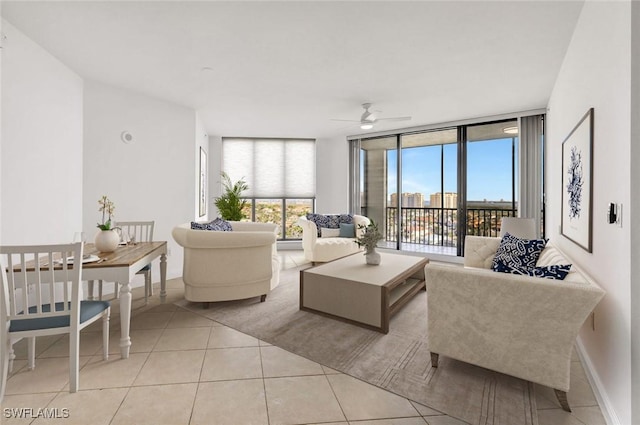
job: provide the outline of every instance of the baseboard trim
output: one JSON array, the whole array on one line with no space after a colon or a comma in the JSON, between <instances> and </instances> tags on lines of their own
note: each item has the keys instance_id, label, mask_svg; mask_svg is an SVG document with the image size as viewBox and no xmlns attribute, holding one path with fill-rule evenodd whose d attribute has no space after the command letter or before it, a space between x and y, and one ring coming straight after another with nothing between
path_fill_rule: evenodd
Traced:
<instances>
[{"instance_id":1,"label":"baseboard trim","mask_svg":"<svg viewBox=\"0 0 640 425\"><path fill-rule=\"evenodd\" d=\"M586 376L591 386L607 425L622 425L608 396L604 388L604 386L596 371L594 366L586 352L579 336L576 342L577 348L577 353L585 369Z\"/></svg>"}]
</instances>

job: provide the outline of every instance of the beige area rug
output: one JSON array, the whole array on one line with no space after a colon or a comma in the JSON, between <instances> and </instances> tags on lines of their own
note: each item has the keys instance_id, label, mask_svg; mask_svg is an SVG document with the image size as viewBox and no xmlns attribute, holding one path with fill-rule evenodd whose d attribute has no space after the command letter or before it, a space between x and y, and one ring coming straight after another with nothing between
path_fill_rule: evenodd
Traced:
<instances>
[{"instance_id":1,"label":"beige area rug","mask_svg":"<svg viewBox=\"0 0 640 425\"><path fill-rule=\"evenodd\" d=\"M190 303L184 300L175 303L182 307L289 351L420 403L471 424L537 425L537 418L535 397L532 384L525 381L441 356L439 368L432 368L427 343L427 309L426 292L422 291L391 320L389 334L383 334L319 315L299 310L299 269L290 269L281 273L281 283L267 298L266 302L260 303L259 298L229 302L211 303L209 308L204 310L201 303Z\"/></svg>"}]
</instances>

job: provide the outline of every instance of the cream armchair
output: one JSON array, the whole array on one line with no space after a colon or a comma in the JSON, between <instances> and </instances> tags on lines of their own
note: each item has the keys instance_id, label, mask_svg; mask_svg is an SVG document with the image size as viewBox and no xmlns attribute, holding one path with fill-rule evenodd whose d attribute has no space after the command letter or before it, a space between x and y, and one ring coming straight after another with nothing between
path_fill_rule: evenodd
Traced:
<instances>
[{"instance_id":1,"label":"cream armchair","mask_svg":"<svg viewBox=\"0 0 640 425\"><path fill-rule=\"evenodd\" d=\"M192 230L188 222L173 228L172 235L176 242L184 248L183 277L185 288L185 298L189 301L206 303L210 302L243 299L260 296L262 303L266 298L267 294L279 284L280 261L277 252L276 243L278 226L270 223L230 222L233 231Z\"/></svg>"},{"instance_id":2,"label":"cream armchair","mask_svg":"<svg viewBox=\"0 0 640 425\"><path fill-rule=\"evenodd\" d=\"M355 238L335 237L318 237L318 229L315 223L302 216L297 223L303 230L302 242L305 258L313 263L320 262L327 262L349 255L356 253L362 250L355 242ZM359 215L353 215L353 223L355 226L356 235L360 235L364 230L358 228L359 225L366 226L370 224L369 218Z\"/></svg>"},{"instance_id":3,"label":"cream armchair","mask_svg":"<svg viewBox=\"0 0 640 425\"><path fill-rule=\"evenodd\" d=\"M431 263L425 267L428 302L428 346L432 356L432 366L437 367L439 354L553 388L563 409L570 411L566 393L570 385L570 369L572 350L579 331L588 316L604 295L604 291L573 264L570 272L564 280L554 280L492 271L490 268L501 238L466 236L464 267ZM538 258L537 266L573 263L549 243Z\"/></svg>"}]
</instances>

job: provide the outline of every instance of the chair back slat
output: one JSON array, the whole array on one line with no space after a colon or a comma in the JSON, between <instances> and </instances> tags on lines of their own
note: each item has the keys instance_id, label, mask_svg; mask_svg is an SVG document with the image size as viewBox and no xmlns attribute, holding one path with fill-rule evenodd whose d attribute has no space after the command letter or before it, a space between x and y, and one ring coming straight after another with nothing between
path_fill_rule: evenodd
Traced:
<instances>
[{"instance_id":1,"label":"chair back slat","mask_svg":"<svg viewBox=\"0 0 640 425\"><path fill-rule=\"evenodd\" d=\"M22 310L24 311L28 310L28 289L27 272L25 268L21 266L20 271L22 278L22 302L23 300ZM25 253L20 253L20 264L25 264L26 262ZM14 287L15 289L15 284Z\"/></svg>"},{"instance_id":2,"label":"chair back slat","mask_svg":"<svg viewBox=\"0 0 640 425\"><path fill-rule=\"evenodd\" d=\"M36 299L37 313L42 313L42 286L40 285L35 285L35 295ZM37 269L37 273L38 275L37 280L40 281L42 280L40 276L41 270L40 266ZM38 259L38 262L40 262L40 253L36 253L33 257ZM46 256L43 258L47 258Z\"/></svg>"},{"instance_id":3,"label":"chair back slat","mask_svg":"<svg viewBox=\"0 0 640 425\"><path fill-rule=\"evenodd\" d=\"M73 244L30 246L6 246L0 247L0 266L2 270L2 300L0 300L6 311L1 315L0 320L23 319L69 315L75 308L80 306L79 292L82 270L82 260L83 244L79 242ZM72 325L80 320L76 308L71 321Z\"/></svg>"},{"instance_id":4,"label":"chair back slat","mask_svg":"<svg viewBox=\"0 0 640 425\"><path fill-rule=\"evenodd\" d=\"M154 221L124 221L120 222L117 222L116 226L122 230L123 237L128 237L130 241L133 238L137 242L148 242L153 241Z\"/></svg>"},{"instance_id":5,"label":"chair back slat","mask_svg":"<svg viewBox=\"0 0 640 425\"><path fill-rule=\"evenodd\" d=\"M63 301L70 301L71 299L69 296L69 290L68 292L69 285L66 284L68 276L69 266L68 262L68 258L64 252L62 256L63 269L65 273L64 280L65 284L63 286ZM69 309L69 302L63 302L63 309L67 312ZM80 259L80 264L82 264L81 261L81 256Z\"/></svg>"},{"instance_id":6,"label":"chair back slat","mask_svg":"<svg viewBox=\"0 0 640 425\"><path fill-rule=\"evenodd\" d=\"M53 268L50 268L47 272L47 280L50 282L47 288L49 297L55 305L56 300L55 293L55 279L54 274L55 272ZM55 260L53 251L47 254L46 264L54 264Z\"/></svg>"}]
</instances>

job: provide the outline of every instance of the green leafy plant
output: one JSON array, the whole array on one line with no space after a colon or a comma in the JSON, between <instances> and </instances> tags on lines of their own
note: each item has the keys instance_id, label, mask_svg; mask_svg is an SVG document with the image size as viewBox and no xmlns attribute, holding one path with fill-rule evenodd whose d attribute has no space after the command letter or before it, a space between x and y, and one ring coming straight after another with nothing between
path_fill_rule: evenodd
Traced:
<instances>
[{"instance_id":1,"label":"green leafy plant","mask_svg":"<svg viewBox=\"0 0 640 425\"><path fill-rule=\"evenodd\" d=\"M223 171L221 175L224 192L220 197L215 198L214 202L222 218L226 220L235 221L239 221L246 217L243 212L243 208L248 204L241 194L249 188L248 184L242 179L241 179L234 183L228 175Z\"/></svg>"},{"instance_id":2,"label":"green leafy plant","mask_svg":"<svg viewBox=\"0 0 640 425\"><path fill-rule=\"evenodd\" d=\"M107 196L103 196L97 201L100 207L98 211L102 213L102 224L97 222L97 227L102 230L106 231L107 230L112 230L112 222L111 220L114 215L115 206L113 202L108 199ZM107 216L107 220L105 222L105 215Z\"/></svg>"},{"instance_id":3,"label":"green leafy plant","mask_svg":"<svg viewBox=\"0 0 640 425\"><path fill-rule=\"evenodd\" d=\"M370 224L366 226L361 224L357 225L359 230L365 229L361 236L357 237L355 241L360 247L365 246L365 255L371 253L376 247L378 242L383 239L383 237L378 228L378 224L373 221L375 220L370 220Z\"/></svg>"}]
</instances>

